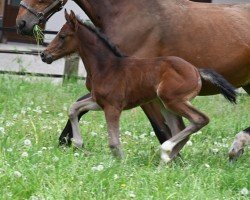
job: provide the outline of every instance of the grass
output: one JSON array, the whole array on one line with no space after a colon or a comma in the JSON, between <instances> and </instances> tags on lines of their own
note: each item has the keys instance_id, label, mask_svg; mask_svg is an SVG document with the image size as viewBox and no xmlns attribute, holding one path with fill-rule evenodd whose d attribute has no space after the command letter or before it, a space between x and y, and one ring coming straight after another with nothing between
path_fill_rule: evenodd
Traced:
<instances>
[{"instance_id":1,"label":"grass","mask_svg":"<svg viewBox=\"0 0 250 200\"><path fill-rule=\"evenodd\" d=\"M67 120L67 110L72 102L86 92L81 82L64 86L50 84L49 80L39 81L29 81L15 77L7 76L0 76L0 189L1 199L89 199L164 199L198 200L202 199L221 200L249 199L249 196L241 195L240 191L244 188L250 189L249 150L235 163L230 166L227 160L228 149L236 133L249 126L250 117L249 113L250 107L248 95L241 95L238 99L238 105L234 106L225 101L222 96L199 97L194 100L194 104L210 116L211 123L191 138L192 145L186 146L182 151L182 159L178 159L169 166L159 165L159 145L146 118L139 108L124 112L121 119L122 142L126 157L122 162L113 158L108 148L105 120L102 112L92 112L85 115L81 121L82 134L85 142L85 149L75 151L71 148L58 148L58 137Z\"/></svg>"}]
</instances>

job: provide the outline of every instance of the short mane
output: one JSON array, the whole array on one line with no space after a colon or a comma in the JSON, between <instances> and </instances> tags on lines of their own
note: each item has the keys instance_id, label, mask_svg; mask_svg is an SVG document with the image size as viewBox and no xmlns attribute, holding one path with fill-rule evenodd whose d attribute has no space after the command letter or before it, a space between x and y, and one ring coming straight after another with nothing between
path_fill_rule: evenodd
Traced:
<instances>
[{"instance_id":1,"label":"short mane","mask_svg":"<svg viewBox=\"0 0 250 200\"><path fill-rule=\"evenodd\" d=\"M77 18L78 22L83 25L89 30L97 35L101 40L114 54L115 55L118 57L127 57L109 40L108 38L99 28L95 27L91 21L89 20L84 21L82 20L78 17Z\"/></svg>"}]
</instances>

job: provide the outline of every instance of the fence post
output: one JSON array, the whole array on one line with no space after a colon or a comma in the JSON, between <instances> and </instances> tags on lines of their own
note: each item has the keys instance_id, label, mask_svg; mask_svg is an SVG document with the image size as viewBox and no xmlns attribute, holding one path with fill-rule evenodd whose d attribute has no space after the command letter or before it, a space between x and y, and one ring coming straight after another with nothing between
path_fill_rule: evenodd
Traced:
<instances>
[{"instance_id":1,"label":"fence post","mask_svg":"<svg viewBox=\"0 0 250 200\"><path fill-rule=\"evenodd\" d=\"M75 76L75 79L78 75L79 61L79 56L77 54L73 54L70 56L66 57L65 65L64 70L64 74L63 83L66 83L70 78L74 78Z\"/></svg>"}]
</instances>

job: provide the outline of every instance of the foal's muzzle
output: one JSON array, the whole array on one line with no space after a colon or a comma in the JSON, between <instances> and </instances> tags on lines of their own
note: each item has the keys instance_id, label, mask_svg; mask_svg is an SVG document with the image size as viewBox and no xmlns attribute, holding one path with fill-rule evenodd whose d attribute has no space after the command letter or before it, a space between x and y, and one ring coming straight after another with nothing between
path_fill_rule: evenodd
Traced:
<instances>
[{"instance_id":1,"label":"foal's muzzle","mask_svg":"<svg viewBox=\"0 0 250 200\"><path fill-rule=\"evenodd\" d=\"M53 57L50 53L46 53L44 50L43 52L41 52L40 56L43 62L48 63L46 64L51 64L53 61Z\"/></svg>"}]
</instances>

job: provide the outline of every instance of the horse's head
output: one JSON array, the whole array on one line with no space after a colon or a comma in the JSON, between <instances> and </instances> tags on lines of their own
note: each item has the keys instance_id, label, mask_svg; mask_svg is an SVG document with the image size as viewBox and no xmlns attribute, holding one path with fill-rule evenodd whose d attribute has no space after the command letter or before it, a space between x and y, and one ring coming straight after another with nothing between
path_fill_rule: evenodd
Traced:
<instances>
[{"instance_id":1,"label":"horse's head","mask_svg":"<svg viewBox=\"0 0 250 200\"><path fill-rule=\"evenodd\" d=\"M20 2L20 7L16 20L17 29L20 34L27 35L32 35L34 26L39 24L43 24L56 12L60 10L61 10L62 6L68 1L66 0L24 0Z\"/></svg>"},{"instance_id":2,"label":"horse's head","mask_svg":"<svg viewBox=\"0 0 250 200\"><path fill-rule=\"evenodd\" d=\"M78 44L79 42L76 33L77 32L79 23L73 11L72 10L70 14L68 14L65 9L65 17L67 22L64 24L62 28L46 49L40 55L43 62L47 62L45 63L50 64L54 61L70 54L74 53L78 51Z\"/></svg>"}]
</instances>

